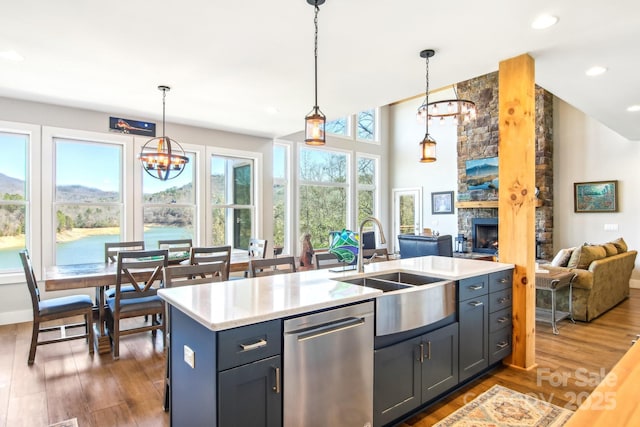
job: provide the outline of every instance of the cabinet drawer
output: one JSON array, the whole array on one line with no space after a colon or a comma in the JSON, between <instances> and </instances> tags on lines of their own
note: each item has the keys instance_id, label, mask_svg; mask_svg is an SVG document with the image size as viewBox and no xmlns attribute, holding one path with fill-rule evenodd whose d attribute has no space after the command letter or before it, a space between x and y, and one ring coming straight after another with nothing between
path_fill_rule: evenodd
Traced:
<instances>
[{"instance_id":1,"label":"cabinet drawer","mask_svg":"<svg viewBox=\"0 0 640 427\"><path fill-rule=\"evenodd\" d=\"M281 350L282 330L281 319L265 322L232 329L223 331L218 334L218 370L221 371L265 358L280 354Z\"/></svg>"},{"instance_id":2,"label":"cabinet drawer","mask_svg":"<svg viewBox=\"0 0 640 427\"><path fill-rule=\"evenodd\" d=\"M489 335L489 364L492 364L501 360L512 352L512 332L510 328L494 332Z\"/></svg>"},{"instance_id":3,"label":"cabinet drawer","mask_svg":"<svg viewBox=\"0 0 640 427\"><path fill-rule=\"evenodd\" d=\"M486 295L488 292L488 275L483 275L475 277L459 280L459 301L462 301L479 296Z\"/></svg>"},{"instance_id":4,"label":"cabinet drawer","mask_svg":"<svg viewBox=\"0 0 640 427\"><path fill-rule=\"evenodd\" d=\"M505 308L511 307L512 303L512 289L506 289L498 292L490 293L489 298L489 312L492 313Z\"/></svg>"},{"instance_id":5,"label":"cabinet drawer","mask_svg":"<svg viewBox=\"0 0 640 427\"><path fill-rule=\"evenodd\" d=\"M489 328L490 332L494 332L507 327L511 330L512 320L512 315L511 308L509 307L495 312L494 312L489 315Z\"/></svg>"},{"instance_id":6,"label":"cabinet drawer","mask_svg":"<svg viewBox=\"0 0 640 427\"><path fill-rule=\"evenodd\" d=\"M497 272L489 274L489 292L493 292L500 291L506 289L511 289L512 285L513 277L513 270L505 270L503 271Z\"/></svg>"}]
</instances>

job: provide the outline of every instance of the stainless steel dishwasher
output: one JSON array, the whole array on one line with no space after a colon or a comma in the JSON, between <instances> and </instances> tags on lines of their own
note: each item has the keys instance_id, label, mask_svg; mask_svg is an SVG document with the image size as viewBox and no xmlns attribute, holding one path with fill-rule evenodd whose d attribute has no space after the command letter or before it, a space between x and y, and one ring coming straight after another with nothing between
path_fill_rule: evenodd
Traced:
<instances>
[{"instance_id":1,"label":"stainless steel dishwasher","mask_svg":"<svg viewBox=\"0 0 640 427\"><path fill-rule=\"evenodd\" d=\"M284 324L284 348L283 397L284 427L315 427L337 426L370 427L373 423L373 377L374 303L367 302L286 320Z\"/></svg>"}]
</instances>

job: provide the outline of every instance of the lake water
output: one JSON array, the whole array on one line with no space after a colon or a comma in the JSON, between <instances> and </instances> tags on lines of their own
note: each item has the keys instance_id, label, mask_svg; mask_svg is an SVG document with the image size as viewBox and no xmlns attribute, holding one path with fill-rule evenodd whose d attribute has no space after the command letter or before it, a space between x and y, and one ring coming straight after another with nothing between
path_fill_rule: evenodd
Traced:
<instances>
[{"instance_id":1,"label":"lake water","mask_svg":"<svg viewBox=\"0 0 640 427\"><path fill-rule=\"evenodd\" d=\"M104 260L104 242L115 242L120 240L120 235L96 235L68 242L60 243L57 246L57 265L62 265L82 263L101 262ZM192 229L169 227L151 227L146 230L144 235L145 245L146 249L156 249L158 246L158 240L179 239L185 239L192 238ZM18 248L0 250L0 270L8 269L13 270L19 270L22 268L18 252L21 250Z\"/></svg>"}]
</instances>

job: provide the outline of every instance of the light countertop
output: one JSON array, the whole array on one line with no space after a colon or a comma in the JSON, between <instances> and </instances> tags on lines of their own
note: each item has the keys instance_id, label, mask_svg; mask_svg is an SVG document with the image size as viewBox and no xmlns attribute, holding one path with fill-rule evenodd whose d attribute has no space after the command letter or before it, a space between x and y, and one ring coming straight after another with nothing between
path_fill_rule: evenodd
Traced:
<instances>
[{"instance_id":1,"label":"light countertop","mask_svg":"<svg viewBox=\"0 0 640 427\"><path fill-rule=\"evenodd\" d=\"M333 272L327 269L285 274L159 290L158 294L169 303L212 331L218 331L260 322L306 313L370 299L382 295L382 291L357 285L345 283L339 280L358 276L357 271ZM365 266L365 274L396 271L400 270L414 272L449 280L456 280L511 269L514 265L494 262L445 257L430 256L373 263Z\"/></svg>"}]
</instances>

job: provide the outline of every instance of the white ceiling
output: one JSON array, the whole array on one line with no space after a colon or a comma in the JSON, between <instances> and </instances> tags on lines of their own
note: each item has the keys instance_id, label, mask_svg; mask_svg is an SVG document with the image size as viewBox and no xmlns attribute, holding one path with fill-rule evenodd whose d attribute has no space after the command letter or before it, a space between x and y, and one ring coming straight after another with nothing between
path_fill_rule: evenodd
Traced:
<instances>
[{"instance_id":1,"label":"white ceiling","mask_svg":"<svg viewBox=\"0 0 640 427\"><path fill-rule=\"evenodd\" d=\"M92 109L131 119L160 119L162 109L160 83L173 87L167 95L167 121L271 137L282 136L303 130L303 119L313 105L313 7L304 0L238 1L204 0L159 1L22 0L5 3L0 14L0 51L14 50L26 58L20 62L0 60L0 96ZM630 140L640 140L640 113L626 112L628 106L640 103L640 3L636 0L539 0L433 1L419 0L328 0L319 9L319 105L329 119L411 97L425 91L425 64L418 52L429 47L437 51L430 63L430 86L439 88L497 70L500 61L528 52L535 60L537 83ZM558 24L546 30L532 30L529 23L542 12L559 16ZM586 77L585 70L594 65L606 66L609 72L599 77Z\"/></svg>"}]
</instances>

